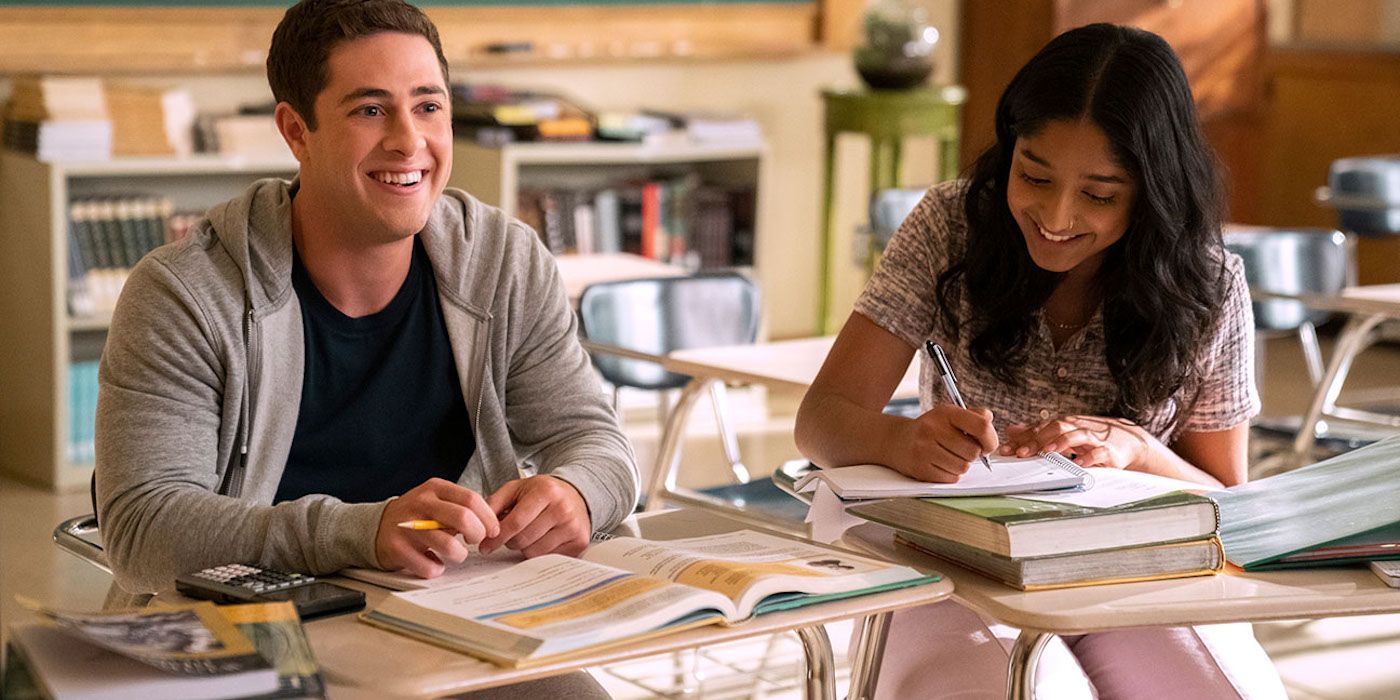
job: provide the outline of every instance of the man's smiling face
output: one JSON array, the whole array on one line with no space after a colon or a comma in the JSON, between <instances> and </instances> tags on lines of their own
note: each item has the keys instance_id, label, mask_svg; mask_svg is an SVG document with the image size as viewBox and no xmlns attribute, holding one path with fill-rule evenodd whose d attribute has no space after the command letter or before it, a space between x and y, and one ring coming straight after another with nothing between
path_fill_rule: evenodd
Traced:
<instances>
[{"instance_id":1,"label":"man's smiling face","mask_svg":"<svg viewBox=\"0 0 1400 700\"><path fill-rule=\"evenodd\" d=\"M315 98L316 130L307 132L297 151L303 192L314 192L332 226L363 243L383 243L419 233L447 182L452 167L452 131L448 89L432 45L420 35L384 32L342 42L332 49L327 61L327 85Z\"/></svg>"}]
</instances>

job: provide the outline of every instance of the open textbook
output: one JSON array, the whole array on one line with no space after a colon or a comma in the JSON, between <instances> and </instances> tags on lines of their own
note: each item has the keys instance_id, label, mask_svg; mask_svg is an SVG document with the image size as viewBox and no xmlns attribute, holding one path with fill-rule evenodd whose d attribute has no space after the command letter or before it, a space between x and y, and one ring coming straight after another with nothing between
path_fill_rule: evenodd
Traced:
<instances>
[{"instance_id":1,"label":"open textbook","mask_svg":"<svg viewBox=\"0 0 1400 700\"><path fill-rule=\"evenodd\" d=\"M938 581L910 568L818 545L745 529L719 535L664 541L621 537L590 546L580 559L552 554L530 559L497 572L442 587L394 593L359 618L365 622L508 666L528 666L587 649L594 649L700 625L736 623L751 616L828 601Z\"/></svg>"}]
</instances>

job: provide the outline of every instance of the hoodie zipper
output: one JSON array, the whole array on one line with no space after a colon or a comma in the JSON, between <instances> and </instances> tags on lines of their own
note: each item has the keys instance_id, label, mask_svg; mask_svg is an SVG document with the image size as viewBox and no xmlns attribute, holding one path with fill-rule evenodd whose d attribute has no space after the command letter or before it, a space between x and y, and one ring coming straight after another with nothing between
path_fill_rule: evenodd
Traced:
<instances>
[{"instance_id":1,"label":"hoodie zipper","mask_svg":"<svg viewBox=\"0 0 1400 700\"><path fill-rule=\"evenodd\" d=\"M235 498L240 497L246 472L248 458L251 416L252 388L256 383L253 375L259 359L254 355L259 345L252 340L253 328L253 311L249 308L244 317L244 329L243 340L246 362L244 377L244 394L241 406L240 427L238 441L238 456L226 474L219 493Z\"/></svg>"}]
</instances>

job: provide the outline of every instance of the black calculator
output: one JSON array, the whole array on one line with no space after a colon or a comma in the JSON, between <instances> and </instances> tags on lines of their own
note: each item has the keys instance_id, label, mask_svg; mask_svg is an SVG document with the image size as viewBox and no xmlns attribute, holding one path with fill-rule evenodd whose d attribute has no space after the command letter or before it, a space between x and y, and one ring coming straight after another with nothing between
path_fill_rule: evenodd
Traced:
<instances>
[{"instance_id":1,"label":"black calculator","mask_svg":"<svg viewBox=\"0 0 1400 700\"><path fill-rule=\"evenodd\" d=\"M364 593L334 584L317 580L314 576L279 571L241 564L228 564L176 577L176 590L189 597L221 603L292 602L303 619L362 609L365 604Z\"/></svg>"}]
</instances>

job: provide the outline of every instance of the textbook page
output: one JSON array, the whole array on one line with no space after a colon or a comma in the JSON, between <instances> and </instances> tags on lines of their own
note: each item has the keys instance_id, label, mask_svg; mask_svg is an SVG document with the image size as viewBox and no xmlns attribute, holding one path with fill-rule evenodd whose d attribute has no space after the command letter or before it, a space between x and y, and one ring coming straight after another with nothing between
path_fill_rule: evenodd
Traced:
<instances>
[{"instance_id":1,"label":"textbook page","mask_svg":"<svg viewBox=\"0 0 1400 700\"><path fill-rule=\"evenodd\" d=\"M398 591L416 590L449 586L482 576L497 573L525 560L521 552L503 546L488 555L480 554L476 545L468 545L468 556L463 562L447 564L442 575L432 579L425 579L403 571L386 571L364 568L349 568L339 571L339 575Z\"/></svg>"},{"instance_id":2,"label":"textbook page","mask_svg":"<svg viewBox=\"0 0 1400 700\"><path fill-rule=\"evenodd\" d=\"M733 602L740 619L775 610L933 580L912 569L826 547L749 530L661 542L622 537L592 546L583 554L585 559L721 594Z\"/></svg>"},{"instance_id":3,"label":"textbook page","mask_svg":"<svg viewBox=\"0 0 1400 700\"><path fill-rule=\"evenodd\" d=\"M448 586L392 594L362 617L368 622L408 629L439 643L514 665L527 660L637 637L650 630L716 622L735 615L733 604L722 595L562 555L545 555L524 561L502 571Z\"/></svg>"},{"instance_id":4,"label":"textbook page","mask_svg":"<svg viewBox=\"0 0 1400 700\"><path fill-rule=\"evenodd\" d=\"M1104 467L1089 468L1094 488L1080 492L1034 493L1016 494L1017 498L1040 501L1070 504L1096 508L1110 508L1137 502L1180 491L1195 492L1217 490L1217 488L1198 483L1175 479L1154 474Z\"/></svg>"}]
</instances>

